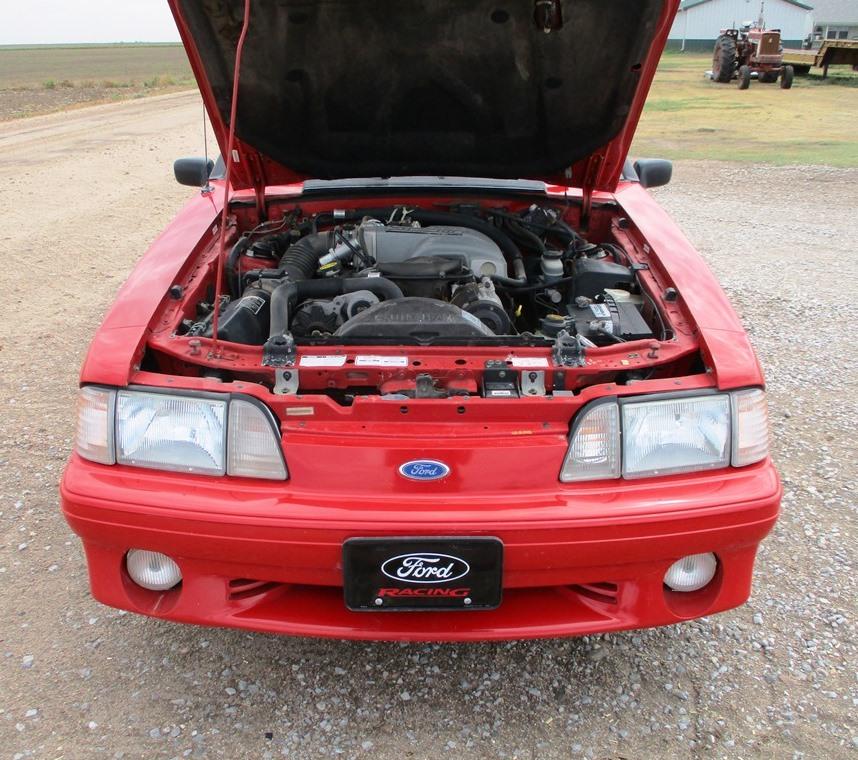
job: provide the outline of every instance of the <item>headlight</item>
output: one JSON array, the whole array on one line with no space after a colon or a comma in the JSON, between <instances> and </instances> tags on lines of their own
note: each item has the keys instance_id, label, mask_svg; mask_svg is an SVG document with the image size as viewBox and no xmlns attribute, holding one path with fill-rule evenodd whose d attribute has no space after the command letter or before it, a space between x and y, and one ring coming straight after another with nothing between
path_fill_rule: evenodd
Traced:
<instances>
[{"instance_id":1,"label":"headlight","mask_svg":"<svg viewBox=\"0 0 858 760\"><path fill-rule=\"evenodd\" d=\"M768 455L768 418L764 390L750 389L730 393L676 396L672 398L646 397L605 401L586 407L573 424L569 447L560 475L563 482L617 478L621 475L629 479L721 468L731 465L739 467L760 461Z\"/></svg>"},{"instance_id":2,"label":"headlight","mask_svg":"<svg viewBox=\"0 0 858 760\"><path fill-rule=\"evenodd\" d=\"M227 475L283 480L288 477L275 420L269 410L248 398L231 398L222 394L186 395L86 387L80 390L76 450L84 458L105 464L117 463L155 469L211 475Z\"/></svg>"},{"instance_id":3,"label":"headlight","mask_svg":"<svg viewBox=\"0 0 858 760\"><path fill-rule=\"evenodd\" d=\"M623 454L623 477L630 478L662 475L726 467L730 461L730 397L724 394L699 397L687 397L657 401L622 404Z\"/></svg>"},{"instance_id":4,"label":"headlight","mask_svg":"<svg viewBox=\"0 0 858 760\"><path fill-rule=\"evenodd\" d=\"M225 474L226 420L226 399L214 400L163 394L119 391L117 395L116 416L116 459L118 463L150 468L217 475Z\"/></svg>"}]
</instances>

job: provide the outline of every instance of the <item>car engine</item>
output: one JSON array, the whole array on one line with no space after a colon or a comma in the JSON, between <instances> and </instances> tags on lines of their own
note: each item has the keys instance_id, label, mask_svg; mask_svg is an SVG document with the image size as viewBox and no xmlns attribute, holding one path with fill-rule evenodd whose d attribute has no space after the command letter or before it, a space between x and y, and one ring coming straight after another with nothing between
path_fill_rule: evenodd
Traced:
<instances>
[{"instance_id":1,"label":"car engine","mask_svg":"<svg viewBox=\"0 0 858 760\"><path fill-rule=\"evenodd\" d=\"M499 209L428 210L400 207L329 212L308 218L288 216L276 224L267 223L242 235L231 251L225 268L230 295L220 303L218 337L226 341L265 346L266 354L300 343L404 344L489 343L519 335L552 341L564 331L585 345L596 346L653 337L658 328L657 314L646 302L624 252L617 244L588 242L551 209L534 205L518 214ZM214 303L200 303L197 318L184 321L182 329L188 335L211 336Z\"/></svg>"}]
</instances>

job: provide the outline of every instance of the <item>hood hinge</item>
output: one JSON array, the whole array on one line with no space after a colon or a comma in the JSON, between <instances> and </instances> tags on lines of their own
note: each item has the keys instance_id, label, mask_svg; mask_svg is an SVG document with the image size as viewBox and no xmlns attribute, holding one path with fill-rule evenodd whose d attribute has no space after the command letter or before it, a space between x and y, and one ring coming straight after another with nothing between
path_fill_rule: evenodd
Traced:
<instances>
[{"instance_id":1,"label":"hood hinge","mask_svg":"<svg viewBox=\"0 0 858 760\"><path fill-rule=\"evenodd\" d=\"M585 232L588 228L592 204L592 197L597 176L605 155L598 153L591 156L587 162L582 185L582 206L580 220L580 226Z\"/></svg>"},{"instance_id":2,"label":"hood hinge","mask_svg":"<svg viewBox=\"0 0 858 760\"><path fill-rule=\"evenodd\" d=\"M267 210L265 198L265 191L267 183L259 154L253 150L245 149L241 152L247 163L248 171L252 180L254 192L256 209L259 222L267 221Z\"/></svg>"}]
</instances>

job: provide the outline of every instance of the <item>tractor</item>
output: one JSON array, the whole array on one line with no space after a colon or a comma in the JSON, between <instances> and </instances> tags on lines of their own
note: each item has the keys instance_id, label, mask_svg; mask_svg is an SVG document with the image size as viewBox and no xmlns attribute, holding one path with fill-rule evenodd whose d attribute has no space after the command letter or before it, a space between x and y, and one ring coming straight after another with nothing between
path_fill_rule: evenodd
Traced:
<instances>
[{"instance_id":1,"label":"tractor","mask_svg":"<svg viewBox=\"0 0 858 760\"><path fill-rule=\"evenodd\" d=\"M716 41L713 54L712 79L717 82L727 83L734 79L738 80L738 87L743 90L748 88L753 74L756 74L759 82L772 83L780 79L780 88L791 89L795 72L792 66L783 64L783 53L780 30L776 29L765 30L760 23L753 27L747 23L741 30L734 28L722 30Z\"/></svg>"}]
</instances>

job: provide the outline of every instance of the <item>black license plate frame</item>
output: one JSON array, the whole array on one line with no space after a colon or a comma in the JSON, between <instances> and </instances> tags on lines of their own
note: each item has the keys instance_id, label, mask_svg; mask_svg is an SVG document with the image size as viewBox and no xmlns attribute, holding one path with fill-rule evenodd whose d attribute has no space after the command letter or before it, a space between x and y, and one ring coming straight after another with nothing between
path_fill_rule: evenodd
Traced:
<instances>
[{"instance_id":1,"label":"black license plate frame","mask_svg":"<svg viewBox=\"0 0 858 760\"><path fill-rule=\"evenodd\" d=\"M354 611L469 611L496 609L502 602L503 544L497 537L357 537L346 540L343 545L344 598L347 609Z\"/></svg>"}]
</instances>

